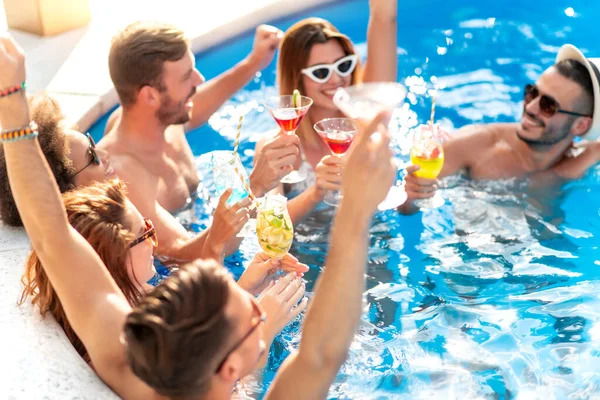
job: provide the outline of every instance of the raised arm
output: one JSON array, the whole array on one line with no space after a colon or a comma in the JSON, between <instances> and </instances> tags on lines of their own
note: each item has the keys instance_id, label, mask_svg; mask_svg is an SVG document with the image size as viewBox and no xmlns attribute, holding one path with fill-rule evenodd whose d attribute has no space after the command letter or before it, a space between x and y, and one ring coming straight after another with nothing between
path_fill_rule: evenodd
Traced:
<instances>
[{"instance_id":1,"label":"raised arm","mask_svg":"<svg viewBox=\"0 0 600 400\"><path fill-rule=\"evenodd\" d=\"M397 80L397 16L398 0L370 0L370 16L367 35L367 59L364 72L363 81L366 82L389 81L394 82Z\"/></svg>"},{"instance_id":2,"label":"raised arm","mask_svg":"<svg viewBox=\"0 0 600 400\"><path fill-rule=\"evenodd\" d=\"M260 25L256 30L255 38L252 51L246 58L227 71L199 86L196 93L190 121L186 122L185 131L192 130L206 123L212 114L218 110L221 105L242 88L260 71L270 64L283 34L279 29L268 25Z\"/></svg>"},{"instance_id":3,"label":"raised arm","mask_svg":"<svg viewBox=\"0 0 600 400\"><path fill-rule=\"evenodd\" d=\"M287 358L278 372L266 398L270 400L277 399L316 399L325 398L329 387L347 356L348 350L360 321L362 298L365 287L365 272L369 224L376 207L385 197L395 178L396 172L389 146L389 134L373 133L379 126L384 117L380 115L359 133L349 153L343 185L344 197L334 221L329 252L325 267L317 283L313 300L305 319L299 351Z\"/></svg>"},{"instance_id":4,"label":"raised arm","mask_svg":"<svg viewBox=\"0 0 600 400\"><path fill-rule=\"evenodd\" d=\"M119 340L123 324L130 307L126 299L89 243L69 225L57 184L39 146L37 139L26 138L15 142L4 143L4 148L11 190L33 247L42 263L51 283L58 295L71 325L84 344L99 376L121 396L141 397L150 395L152 391L131 373L124 358L123 346ZM10 38L0 37L0 87L4 88L25 80L24 56L22 51ZM0 122L4 131L20 128L30 123L28 105L24 94L20 92L0 99Z\"/></svg>"}]
</instances>

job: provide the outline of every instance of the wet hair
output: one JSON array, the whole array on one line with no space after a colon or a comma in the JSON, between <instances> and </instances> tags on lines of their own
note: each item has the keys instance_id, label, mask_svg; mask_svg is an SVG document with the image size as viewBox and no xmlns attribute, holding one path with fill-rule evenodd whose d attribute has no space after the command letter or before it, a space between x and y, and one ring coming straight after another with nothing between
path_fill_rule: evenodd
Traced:
<instances>
[{"instance_id":1,"label":"wet hair","mask_svg":"<svg viewBox=\"0 0 600 400\"><path fill-rule=\"evenodd\" d=\"M87 240L98 254L114 280L130 303L135 304L142 294L129 276L127 265L129 257L129 244L136 236L129 230L130 222L127 212L127 202L125 186L120 180L112 180L107 182L97 183L68 192L62 195L70 224ZM42 316L50 313L64 330L66 335L77 351L83 358L89 361L86 349L81 341L77 336L68 321L61 303L36 253L32 250L26 262L25 272L21 280L25 287L18 304L23 304L27 297L31 297L33 305L37 305Z\"/></svg>"},{"instance_id":2,"label":"wet hair","mask_svg":"<svg viewBox=\"0 0 600 400\"><path fill-rule=\"evenodd\" d=\"M113 37L109 55L109 69L110 75L123 107L133 105L140 90L147 85L154 87L160 91L165 90L162 80L163 64L168 61L172 62L182 59L188 50L189 46L188 40L183 31L172 25L155 22L136 22L130 25Z\"/></svg>"},{"instance_id":3,"label":"wet hair","mask_svg":"<svg viewBox=\"0 0 600 400\"><path fill-rule=\"evenodd\" d=\"M567 59L559 62L554 65L556 69L561 75L574 82L575 82L581 86L585 94L585 99L581 103L584 108L583 113L592 115L594 108L594 97L592 80L588 69L581 63L573 59Z\"/></svg>"},{"instance_id":4,"label":"wet hair","mask_svg":"<svg viewBox=\"0 0 600 400\"><path fill-rule=\"evenodd\" d=\"M196 398L209 391L211 379L216 372L221 357L225 357L234 323L224 312L230 295L230 276L227 270L211 259L188 264L175 272L141 300L126 319L124 330L127 346L127 355L129 364L134 374L155 390L161 395L174 399Z\"/></svg>"},{"instance_id":5,"label":"wet hair","mask_svg":"<svg viewBox=\"0 0 600 400\"><path fill-rule=\"evenodd\" d=\"M52 171L61 192L66 192L75 188L73 175L75 171L71 160L68 155L69 151L67 144L65 132L67 128L64 121L64 117L57 101L43 93L29 99L32 120L37 123L39 133L38 140L43 153ZM23 226L20 215L16 206L9 183L4 151L0 145L0 217L6 225L18 227Z\"/></svg>"},{"instance_id":6,"label":"wet hair","mask_svg":"<svg viewBox=\"0 0 600 400\"><path fill-rule=\"evenodd\" d=\"M335 26L326 20L314 17L301 20L289 28L285 33L280 44L277 72L277 81L282 95L291 95L294 89L298 89L301 93L305 93L301 70L307 67L311 49L316 44L322 44L334 39L340 44L346 55L356 54L352 41L346 36L340 33ZM312 137L303 133L313 128L311 122L306 117L301 123L297 131L298 135L306 140ZM351 76L351 85L357 83L361 78L361 68L358 64Z\"/></svg>"}]
</instances>

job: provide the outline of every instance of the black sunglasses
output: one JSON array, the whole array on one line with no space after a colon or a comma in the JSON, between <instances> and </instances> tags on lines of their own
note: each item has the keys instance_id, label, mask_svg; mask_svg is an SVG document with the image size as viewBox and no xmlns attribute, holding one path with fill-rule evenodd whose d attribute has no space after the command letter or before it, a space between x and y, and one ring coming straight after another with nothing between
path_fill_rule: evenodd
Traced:
<instances>
[{"instance_id":1,"label":"black sunglasses","mask_svg":"<svg viewBox=\"0 0 600 400\"><path fill-rule=\"evenodd\" d=\"M153 246L156 247L158 246L158 240L155 229L154 225L150 219L144 218L145 230L143 234L139 237L130 243L128 247L132 248L147 239L150 239Z\"/></svg>"},{"instance_id":2,"label":"black sunglasses","mask_svg":"<svg viewBox=\"0 0 600 400\"><path fill-rule=\"evenodd\" d=\"M539 105L541 113L548 117L552 117L557 113L565 114L582 117L591 117L590 115L564 110L559 108L559 104L555 99L550 96L546 95L540 95L539 90L535 85L531 84L527 84L525 87L524 96L524 101L525 105L532 101L539 96L540 96Z\"/></svg>"},{"instance_id":3,"label":"black sunglasses","mask_svg":"<svg viewBox=\"0 0 600 400\"><path fill-rule=\"evenodd\" d=\"M90 162L84 167L78 171L73 175L73 178L84 170L88 167L93 163L97 165L100 165L100 160L95 150L96 145L94 140L90 134L86 132L86 136L89 142L89 146L88 151L92 158Z\"/></svg>"},{"instance_id":4,"label":"black sunglasses","mask_svg":"<svg viewBox=\"0 0 600 400\"><path fill-rule=\"evenodd\" d=\"M254 299L252 300L253 312L258 315L253 317L253 324L249 330L236 344L225 356L221 362L216 369L217 374L222 368L228 357L242 345L245 340L249 338L260 325L266 323L267 316L265 312L259 306Z\"/></svg>"}]
</instances>

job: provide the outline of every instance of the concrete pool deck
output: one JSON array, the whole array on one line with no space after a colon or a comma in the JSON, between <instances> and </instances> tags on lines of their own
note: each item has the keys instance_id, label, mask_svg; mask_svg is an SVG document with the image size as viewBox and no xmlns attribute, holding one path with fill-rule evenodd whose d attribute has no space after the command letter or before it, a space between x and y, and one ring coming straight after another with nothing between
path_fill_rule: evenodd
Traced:
<instances>
[{"instance_id":1,"label":"concrete pool deck","mask_svg":"<svg viewBox=\"0 0 600 400\"><path fill-rule=\"evenodd\" d=\"M142 19L154 19L173 23L183 28L191 39L195 54L251 29L262 23L307 9L333 0L306 0L299 2L292 0L222 0L203 7L199 0L171 0L166 8L164 0L90 0L93 21L86 27L52 37L44 38L14 30L8 30L26 51L29 93L45 90L59 100L69 122L78 124L82 131L118 103L108 74L107 59L111 36L119 29L131 22ZM4 227L0 221L0 322L4 347L0 364L0 397L11 399L37 398L60 399L105 399L116 398L77 354L52 318L42 319L36 309L28 303L18 308L17 303L22 287L20 283L24 263L29 250L29 242L23 229ZM5 29L0 19L0 30ZM240 54L240 60L247 54Z\"/></svg>"}]
</instances>

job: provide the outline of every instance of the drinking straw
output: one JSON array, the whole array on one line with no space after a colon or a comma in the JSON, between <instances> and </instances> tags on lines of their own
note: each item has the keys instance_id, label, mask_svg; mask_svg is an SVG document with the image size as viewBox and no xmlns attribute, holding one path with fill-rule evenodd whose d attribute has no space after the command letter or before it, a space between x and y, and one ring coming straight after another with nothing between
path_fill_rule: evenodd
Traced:
<instances>
[{"instance_id":1,"label":"drinking straw","mask_svg":"<svg viewBox=\"0 0 600 400\"><path fill-rule=\"evenodd\" d=\"M239 121L237 129L236 137L235 139L233 153L234 157L237 155L239 144L241 132L242 123L243 119L243 115L240 115Z\"/></svg>"},{"instance_id":2,"label":"drinking straw","mask_svg":"<svg viewBox=\"0 0 600 400\"><path fill-rule=\"evenodd\" d=\"M239 178L241 179L244 185L244 187L247 192L249 197L254 204L254 205L257 209L259 208L259 204L249 185L247 181L244 177L239 170L237 166L235 166L234 169Z\"/></svg>"},{"instance_id":3,"label":"drinking straw","mask_svg":"<svg viewBox=\"0 0 600 400\"><path fill-rule=\"evenodd\" d=\"M432 126L434 123L435 108L436 102L436 94L433 94L432 101L432 107L431 112L430 121L429 121Z\"/></svg>"},{"instance_id":4,"label":"drinking straw","mask_svg":"<svg viewBox=\"0 0 600 400\"><path fill-rule=\"evenodd\" d=\"M234 169L236 173L243 183L244 187L248 194L249 198L253 201L256 208L260 207L259 206L258 202L249 185L247 181L241 173L238 168L237 163L234 162ZM241 133L242 122L243 120L243 115L239 117L239 122L238 124L236 137L234 145L233 155L234 161L237 156L238 149L239 145L239 141Z\"/></svg>"}]
</instances>

